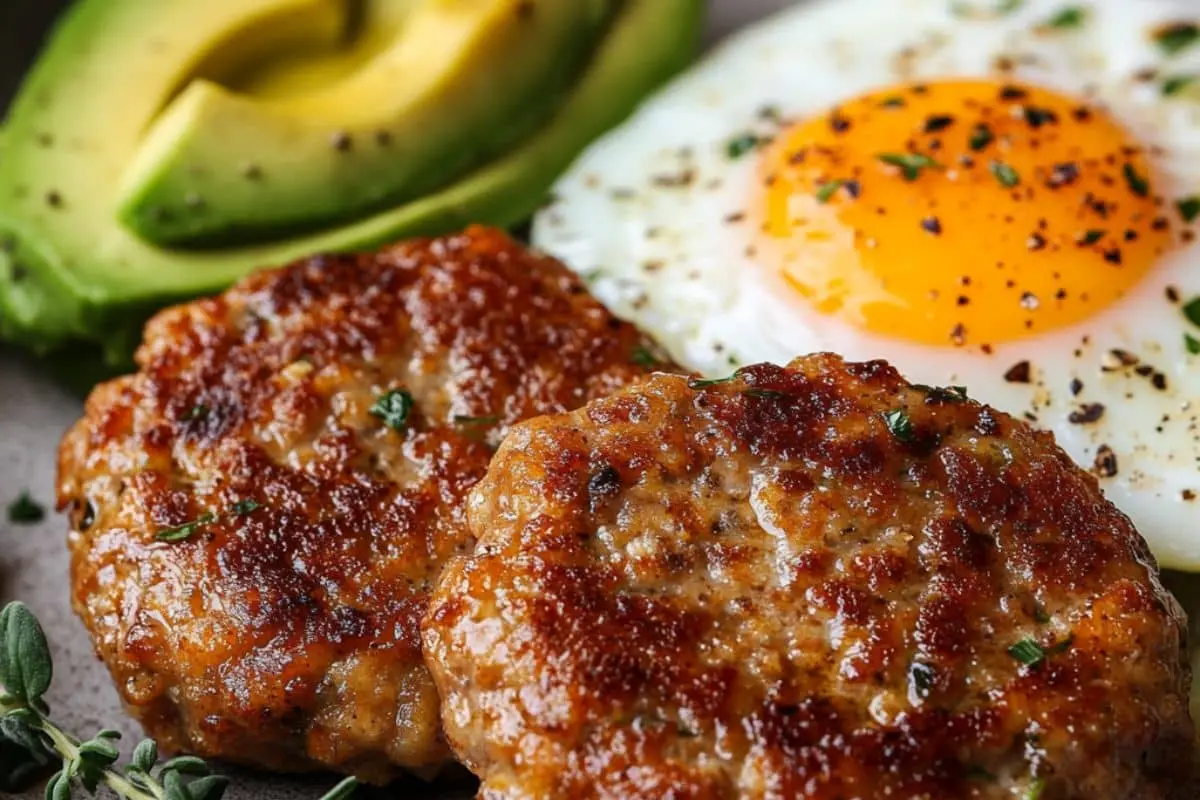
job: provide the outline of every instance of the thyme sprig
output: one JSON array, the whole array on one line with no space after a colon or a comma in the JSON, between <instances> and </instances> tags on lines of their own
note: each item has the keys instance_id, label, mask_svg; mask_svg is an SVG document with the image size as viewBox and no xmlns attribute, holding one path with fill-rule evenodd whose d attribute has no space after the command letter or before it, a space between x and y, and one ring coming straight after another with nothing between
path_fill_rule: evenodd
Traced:
<instances>
[{"instance_id":1,"label":"thyme sprig","mask_svg":"<svg viewBox=\"0 0 1200 800\"><path fill-rule=\"evenodd\" d=\"M80 740L49 719L50 710L43 698L53 678L53 662L44 632L34 614L21 602L10 602L0 612L0 768L0 790L15 791L19 785L48 770L53 763L61 760L61 768L48 779L45 796L49 800L70 800L79 787L93 795L103 785L125 800L220 800L228 784L228 778L213 774L204 760L194 756L179 756L160 763L156 742L150 739L142 740L125 766L119 766L120 753L116 745L121 733L107 729L86 740ZM353 778L344 779L321 800L345 800L357 785Z\"/></svg>"}]
</instances>

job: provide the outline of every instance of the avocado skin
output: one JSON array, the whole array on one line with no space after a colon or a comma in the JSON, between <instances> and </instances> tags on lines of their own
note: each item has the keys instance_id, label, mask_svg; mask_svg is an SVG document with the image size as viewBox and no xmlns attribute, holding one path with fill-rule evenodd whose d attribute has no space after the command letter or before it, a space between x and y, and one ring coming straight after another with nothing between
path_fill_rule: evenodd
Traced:
<instances>
[{"instance_id":1,"label":"avocado skin","mask_svg":"<svg viewBox=\"0 0 1200 800\"><path fill-rule=\"evenodd\" d=\"M264 246L193 253L145 247L128 253L112 247L99 256L88 245L45 235L43 219L37 225L7 206L8 196L0 193L0 337L41 356L86 351L88 364L100 360L99 373L126 369L144 323L156 309L200 295L216 293L253 269L278 265L315 253L370 249L399 238L447 233L477 222L506 228L527 219L543 203L554 181L589 143L626 118L648 94L690 62L699 43L705 4L702 0L625 0L585 69L550 121L513 149L450 186L418 200L341 227ZM28 94L48 81L37 77L57 55L54 44L15 105L16 114L35 114L39 98ZM37 143L15 141L11 117L0 143L0 190L7 190L3 173L11 158ZM62 45L72 48L87 32L69 31L70 22L87 3L78 5L60 25ZM37 121L19 127L23 135L33 137ZM137 264L138 280L128 279L129 264ZM73 265L90 260L86 274ZM119 226L115 217L105 225Z\"/></svg>"}]
</instances>

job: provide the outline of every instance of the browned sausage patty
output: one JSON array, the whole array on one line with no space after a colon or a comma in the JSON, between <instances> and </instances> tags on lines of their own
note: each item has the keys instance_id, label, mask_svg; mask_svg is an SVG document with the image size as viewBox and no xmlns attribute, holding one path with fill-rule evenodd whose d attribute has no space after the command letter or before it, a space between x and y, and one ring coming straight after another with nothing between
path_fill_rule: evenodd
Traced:
<instances>
[{"instance_id":1,"label":"browned sausage patty","mask_svg":"<svg viewBox=\"0 0 1200 800\"><path fill-rule=\"evenodd\" d=\"M727 382L705 383L664 375L573 412L515 427L469 500L470 525L480 540L476 552L447 568L425 621L426 656L443 696L443 720L453 748L484 779L483 798L1088 798L1187 798L1193 727L1188 715L1183 613L1161 586L1143 539L1049 436L951 391L911 386L884 362L852 364L821 354L787 366L754 365Z\"/></svg>"},{"instance_id":2,"label":"browned sausage patty","mask_svg":"<svg viewBox=\"0 0 1200 800\"><path fill-rule=\"evenodd\" d=\"M498 232L476 229L458 237L406 243L372 255L315 258L249 278L222 296L164 311L148 325L137 374L98 387L60 449L59 504L71 508L73 601L130 709L164 746L274 769L333 768L378 781L403 768L436 766L449 756L439 734L436 692L422 663L418 628L432 583L448 556L471 550L463 502L511 424L534 415L571 409L645 374L648 359L638 332L610 316L558 262L532 255Z\"/></svg>"}]
</instances>

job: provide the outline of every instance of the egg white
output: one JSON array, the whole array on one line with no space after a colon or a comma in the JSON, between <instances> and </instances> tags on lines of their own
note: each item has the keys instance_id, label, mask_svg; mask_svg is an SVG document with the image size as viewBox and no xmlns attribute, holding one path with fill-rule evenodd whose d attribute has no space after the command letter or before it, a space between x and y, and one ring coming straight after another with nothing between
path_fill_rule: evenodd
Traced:
<instances>
[{"instance_id":1,"label":"egg white","mask_svg":"<svg viewBox=\"0 0 1200 800\"><path fill-rule=\"evenodd\" d=\"M755 193L756 157L729 158L729 141L751 129L770 133L776 116L800 120L872 89L910 79L992 77L1023 81L1087 99L1107 110L1142 144L1162 149L1155 159L1155 189L1169 199L1200 193L1200 98L1162 96L1160 79L1146 80L1147 68L1166 74L1200 73L1200 45L1168 59L1149 33L1162 24L1200 18L1195 0L1091 0L1083 26L1046 33L1040 25L1065 7L1059 0L1027 0L1013 13L986 14L999 0L966 0L984 14L965 20L948 0L826 0L795 6L740 33L647 104L632 120L589 150L555 188L554 200L535 220L533 242L586 276L600 300L656 337L681 364L716 377L756 361L786 362L798 354L829 349L852 359L886 358L915 382L966 385L971 395L1050 430L1077 462L1091 469L1105 446L1116 456L1117 473L1100 479L1107 495L1135 521L1163 566L1200 571L1200 358L1186 353L1184 332L1200 337L1166 295L1170 286L1185 300L1200 294L1200 245L1176 248L1122 301L1076 326L998 346L989 354L974 348L921 346L871 334L815 312L760 259L752 225L741 217ZM1085 403L1103 403L1105 416L1090 425L1073 424L1068 417ZM1022 360L1032 364L1031 384L1011 383L1003 375ZM1167 378L1163 389L1137 371L1146 366ZM1136 355L1139 363L1120 365L1112 356L1114 349ZM1003 60L1012 70L996 71Z\"/></svg>"}]
</instances>

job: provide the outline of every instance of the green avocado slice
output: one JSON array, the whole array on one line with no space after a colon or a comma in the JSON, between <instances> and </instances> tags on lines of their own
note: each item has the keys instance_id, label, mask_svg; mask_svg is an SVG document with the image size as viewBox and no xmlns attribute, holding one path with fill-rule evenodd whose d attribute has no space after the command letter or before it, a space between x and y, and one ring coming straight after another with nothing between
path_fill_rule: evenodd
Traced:
<instances>
[{"instance_id":1,"label":"green avocado slice","mask_svg":"<svg viewBox=\"0 0 1200 800\"><path fill-rule=\"evenodd\" d=\"M554 180L587 144L626 117L644 96L689 62L698 41L703 0L623 0L570 92L543 126L504 154L448 186L419 199L342 226L269 244L204 251L173 250L149 245L122 226L116 216L116 184L129 154L108 152L103 145L115 138L133 142L168 96L145 98L127 84L135 77L159 84L152 51L178 47L178 43L160 40L134 48L127 32L145 29L146 17L176 12L173 23L157 26L176 35L201 35L200 9L227 5L247 12L279 7L281 0L141 3L130 0L86 0L75 7L23 89L6 123L0 161L0 336L41 354L69 348L90 360L101 358L119 369L126 365L147 315L166 304L221 290L249 271L319 252L371 248L398 238L448 232L474 222L506 226L527 218L544 199ZM93 33L114 28L124 32L93 40ZM123 52L136 63L113 64ZM118 52L99 53L115 41Z\"/></svg>"},{"instance_id":2,"label":"green avocado slice","mask_svg":"<svg viewBox=\"0 0 1200 800\"><path fill-rule=\"evenodd\" d=\"M515 143L547 118L602 33L613 0L427 0L414 8L390 46L345 80L297 96L263 97L234 92L210 80L192 81L154 121L123 176L118 205L121 220L144 239L159 245L209 248L270 240L295 232L336 224L415 199L448 183ZM316 19L324 10L310 9Z\"/></svg>"}]
</instances>

